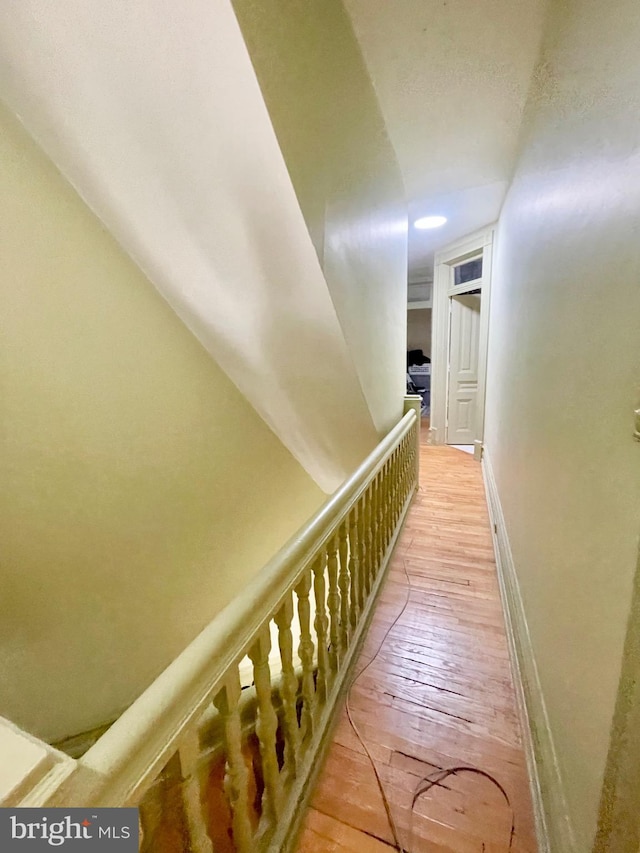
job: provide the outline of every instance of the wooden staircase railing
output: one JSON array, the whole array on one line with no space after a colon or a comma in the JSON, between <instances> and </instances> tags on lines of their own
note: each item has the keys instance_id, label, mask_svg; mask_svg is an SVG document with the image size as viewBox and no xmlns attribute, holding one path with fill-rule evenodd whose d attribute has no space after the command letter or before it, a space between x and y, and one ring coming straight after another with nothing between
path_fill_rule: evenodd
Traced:
<instances>
[{"instance_id":1,"label":"wooden staircase railing","mask_svg":"<svg viewBox=\"0 0 640 853\"><path fill-rule=\"evenodd\" d=\"M243 595L226 607L81 758L52 760L41 778L4 801L9 806L140 806L142 852L249 853L292 850L306 801L328 740L335 707L346 688L349 672L363 638L402 522L417 485L419 420L414 399L408 398L407 413L360 467L263 570ZM249 664L253 683L243 688L240 673ZM277 649L272 649L272 637L277 637Z\"/></svg>"}]
</instances>

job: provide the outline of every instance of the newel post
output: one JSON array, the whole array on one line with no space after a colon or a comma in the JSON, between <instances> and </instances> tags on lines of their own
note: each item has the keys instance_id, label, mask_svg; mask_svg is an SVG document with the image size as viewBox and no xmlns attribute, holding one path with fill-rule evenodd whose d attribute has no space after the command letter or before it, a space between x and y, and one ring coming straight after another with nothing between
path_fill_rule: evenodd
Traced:
<instances>
[{"instance_id":1,"label":"newel post","mask_svg":"<svg viewBox=\"0 0 640 853\"><path fill-rule=\"evenodd\" d=\"M404 399L404 409L403 413L405 414L412 409L416 412L417 418L415 426L415 461L414 465L415 471L415 478L414 491L417 491L419 483L420 438L421 422L421 413L422 399L420 395L406 395Z\"/></svg>"}]
</instances>

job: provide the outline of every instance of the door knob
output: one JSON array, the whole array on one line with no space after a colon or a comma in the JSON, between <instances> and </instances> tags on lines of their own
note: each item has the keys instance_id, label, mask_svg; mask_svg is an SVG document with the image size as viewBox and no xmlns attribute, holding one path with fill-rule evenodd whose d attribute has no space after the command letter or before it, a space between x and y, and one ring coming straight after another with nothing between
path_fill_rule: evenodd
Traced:
<instances>
[{"instance_id":1,"label":"door knob","mask_svg":"<svg viewBox=\"0 0 640 853\"><path fill-rule=\"evenodd\" d=\"M635 440L640 441L640 408L634 409L634 436Z\"/></svg>"}]
</instances>

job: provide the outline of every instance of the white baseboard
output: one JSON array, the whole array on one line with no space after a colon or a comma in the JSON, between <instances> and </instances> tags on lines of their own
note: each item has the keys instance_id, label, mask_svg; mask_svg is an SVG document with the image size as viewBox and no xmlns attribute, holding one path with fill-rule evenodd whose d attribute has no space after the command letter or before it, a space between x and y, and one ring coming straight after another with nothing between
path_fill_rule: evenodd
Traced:
<instances>
[{"instance_id":1,"label":"white baseboard","mask_svg":"<svg viewBox=\"0 0 640 853\"><path fill-rule=\"evenodd\" d=\"M482 460L483 473L492 528L499 583L505 618L512 670L532 795L536 831L540 853L576 853L575 840L568 811L565 793L539 677L504 517L490 458L485 447Z\"/></svg>"}]
</instances>

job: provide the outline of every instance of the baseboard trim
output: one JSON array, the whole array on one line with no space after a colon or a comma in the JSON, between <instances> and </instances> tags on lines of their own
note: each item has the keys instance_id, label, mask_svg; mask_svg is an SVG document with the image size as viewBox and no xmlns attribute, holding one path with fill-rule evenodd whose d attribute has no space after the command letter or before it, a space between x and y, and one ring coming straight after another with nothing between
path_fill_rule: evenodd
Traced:
<instances>
[{"instance_id":1,"label":"baseboard trim","mask_svg":"<svg viewBox=\"0 0 640 853\"><path fill-rule=\"evenodd\" d=\"M530 782L539 853L576 853L575 839L568 813L567 803L540 682L504 516L490 459L485 446L482 461L483 474L492 529L498 577L504 613L514 685Z\"/></svg>"}]
</instances>

